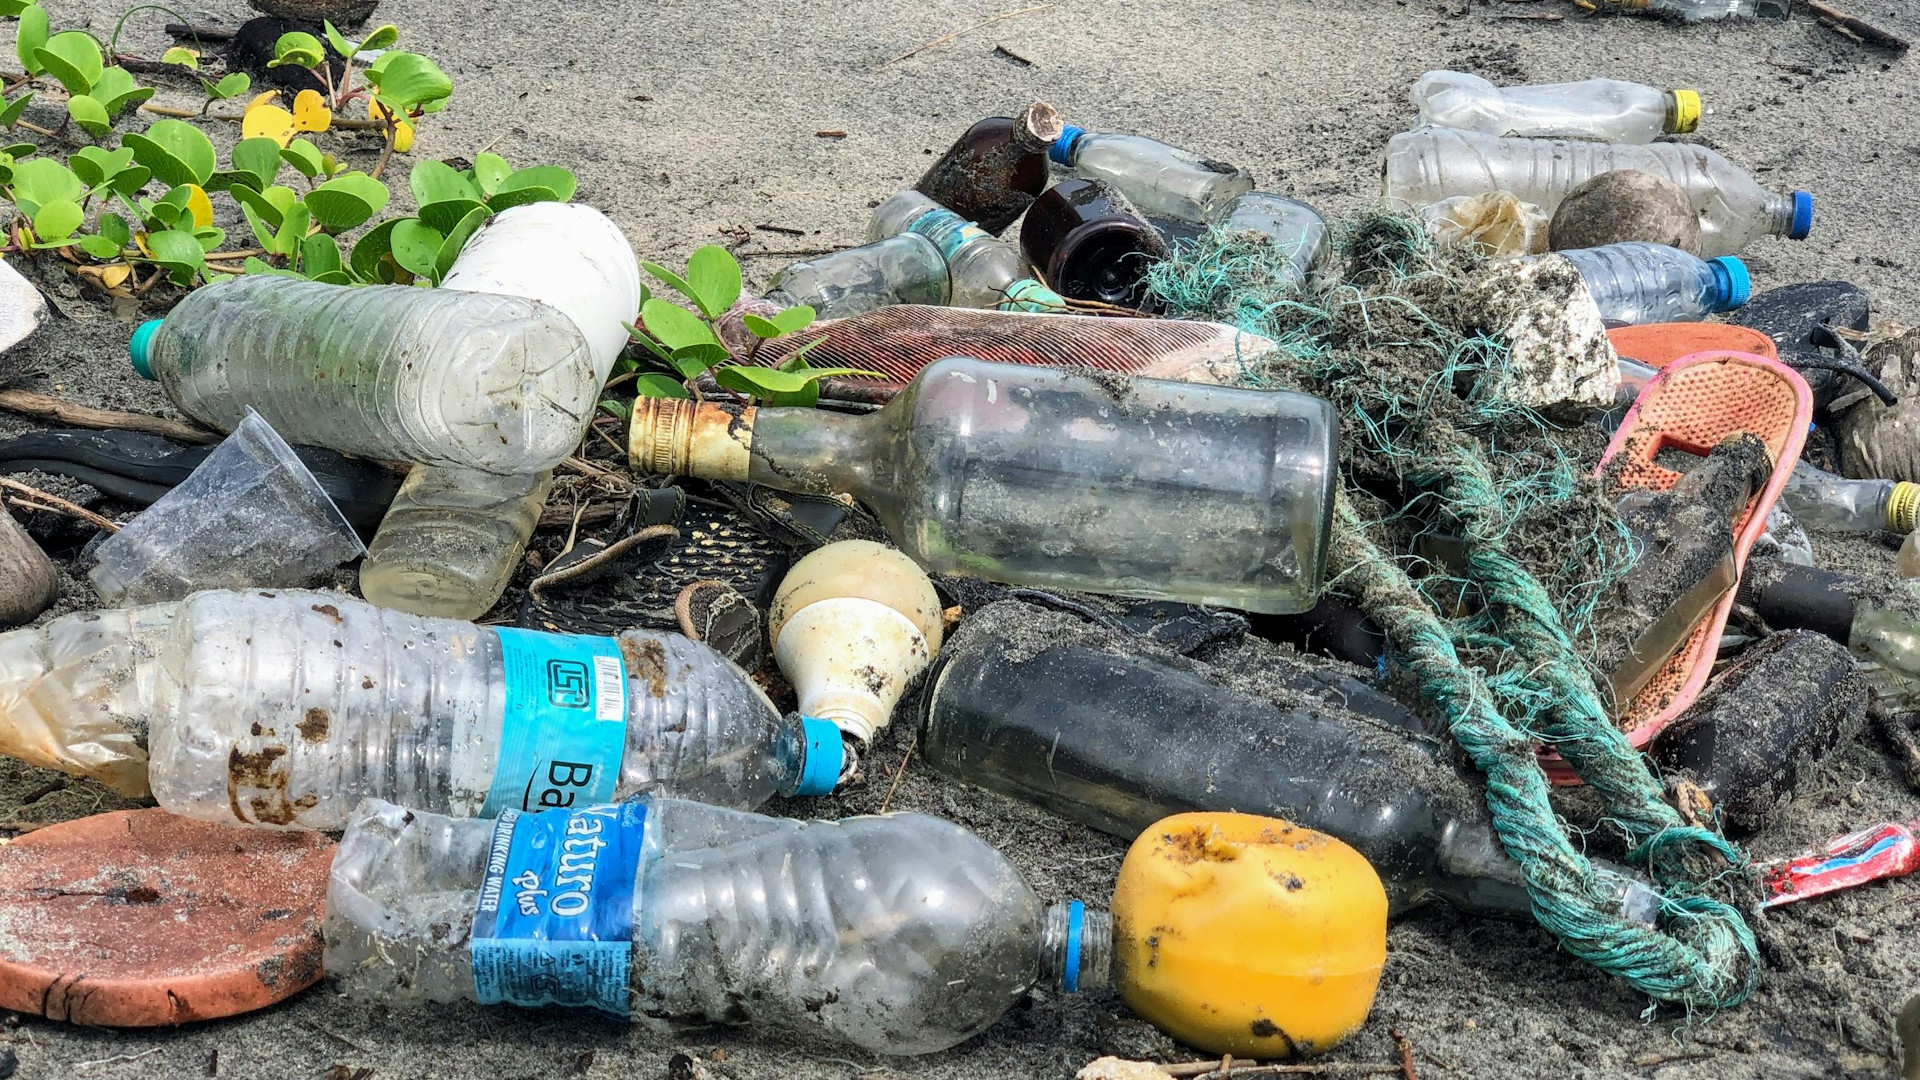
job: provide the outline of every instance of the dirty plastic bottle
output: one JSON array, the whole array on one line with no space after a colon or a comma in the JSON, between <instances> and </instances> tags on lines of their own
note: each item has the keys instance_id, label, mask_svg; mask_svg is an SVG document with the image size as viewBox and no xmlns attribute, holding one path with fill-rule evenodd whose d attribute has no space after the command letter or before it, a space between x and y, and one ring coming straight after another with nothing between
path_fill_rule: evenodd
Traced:
<instances>
[{"instance_id":1,"label":"dirty plastic bottle","mask_svg":"<svg viewBox=\"0 0 1920 1080\"><path fill-rule=\"evenodd\" d=\"M1063 181L1039 197L1027 211L1020 233L1020 246L1030 261L1063 296L1138 309L1148 301L1146 273L1167 255L1166 244L1154 229L1117 190L1100 181L1077 179Z\"/></svg>"},{"instance_id":2,"label":"dirty plastic bottle","mask_svg":"<svg viewBox=\"0 0 1920 1080\"><path fill-rule=\"evenodd\" d=\"M1701 116L1701 101L1693 90L1668 90L1612 79L1499 87L1481 76L1438 69L1421 75L1410 92L1421 124L1509 137L1565 138L1648 144L1664 135L1693 132Z\"/></svg>"},{"instance_id":3,"label":"dirty plastic bottle","mask_svg":"<svg viewBox=\"0 0 1920 1080\"><path fill-rule=\"evenodd\" d=\"M1211 221L1225 205L1254 188L1252 174L1233 165L1205 158L1140 135L1090 132L1068 124L1050 150L1052 161L1082 177L1105 181L1125 195L1142 214L1199 223Z\"/></svg>"},{"instance_id":4,"label":"dirty plastic bottle","mask_svg":"<svg viewBox=\"0 0 1920 1080\"><path fill-rule=\"evenodd\" d=\"M951 302L954 306L1037 312L1064 310L1065 302L1056 292L1026 274L1020 252L1012 245L999 239L917 191L910 189L896 193L876 208L869 223L868 238L870 242L911 232L932 240L945 258L951 279Z\"/></svg>"},{"instance_id":5,"label":"dirty plastic bottle","mask_svg":"<svg viewBox=\"0 0 1920 1080\"><path fill-rule=\"evenodd\" d=\"M909 232L857 247L794 263L775 275L765 299L777 307L812 306L819 320L840 319L897 304L947 305L952 296L952 284L947 263L938 246L918 233Z\"/></svg>"},{"instance_id":6,"label":"dirty plastic bottle","mask_svg":"<svg viewBox=\"0 0 1920 1080\"><path fill-rule=\"evenodd\" d=\"M922 1054L949 1048L986 1029L1031 989L1096 990L1107 983L1112 936L1108 914L1077 903L1045 905L1006 858L958 825L913 812L808 822L776 818L650 795L622 806L503 816L498 823L455 819L370 801L348 828L333 865L326 906L325 966L348 996L389 1006L462 1001L588 1006L662 1027L726 1023L831 1036L881 1054Z\"/></svg>"},{"instance_id":7,"label":"dirty plastic bottle","mask_svg":"<svg viewBox=\"0 0 1920 1080\"><path fill-rule=\"evenodd\" d=\"M493 607L505 590L542 513L554 477L550 470L530 475L506 476L471 470L416 465L402 485L362 563L359 580L362 594L370 602L412 614L464 620L477 619Z\"/></svg>"},{"instance_id":8,"label":"dirty plastic bottle","mask_svg":"<svg viewBox=\"0 0 1920 1080\"><path fill-rule=\"evenodd\" d=\"M163 319L146 322L134 334L131 351L135 370L158 381L177 408L197 422L227 432L255 408L288 442L317 445L378 458L520 475L548 470L572 452L594 410L600 383L588 345L570 318L548 305L516 297L402 286L344 286L255 274L192 292Z\"/></svg>"},{"instance_id":9,"label":"dirty plastic bottle","mask_svg":"<svg viewBox=\"0 0 1920 1080\"><path fill-rule=\"evenodd\" d=\"M1792 0L1593 0L1598 9L1609 11L1671 14L1690 22L1732 18L1787 18Z\"/></svg>"},{"instance_id":10,"label":"dirty plastic bottle","mask_svg":"<svg viewBox=\"0 0 1920 1080\"><path fill-rule=\"evenodd\" d=\"M1258 191L1251 191L1234 199L1221 210L1213 224L1231 234L1257 234L1270 240L1286 257L1283 275L1298 286L1310 286L1329 257L1329 229L1323 216L1309 205L1280 195Z\"/></svg>"},{"instance_id":11,"label":"dirty plastic bottle","mask_svg":"<svg viewBox=\"0 0 1920 1080\"><path fill-rule=\"evenodd\" d=\"M146 729L151 787L161 806L177 814L228 823L339 828L362 796L401 798L425 810L487 817L508 806L574 805L656 790L740 806L755 806L777 793L822 793L838 782L841 737L830 721L783 719L749 678L713 650L675 634L635 630L617 639L555 635L409 616L330 592L204 591L180 603L140 609L126 627L91 611L0 637L6 727L32 723L82 761L100 756L98 709L59 706L80 696L111 703L128 728ZM90 641L84 657L62 663L39 659L73 652L74 641Z\"/></svg>"},{"instance_id":12,"label":"dirty plastic bottle","mask_svg":"<svg viewBox=\"0 0 1920 1080\"><path fill-rule=\"evenodd\" d=\"M793 491L851 494L871 507L897 546L927 570L1019 584L1222 605L1256 612L1289 613L1311 608L1321 583L1333 496L1335 419L1328 402L1305 394L1192 384L949 356L927 366L881 410L859 417L798 408L759 408L736 415L718 404L645 398L635 406L630 445L633 467L644 472L740 481Z\"/></svg>"},{"instance_id":13,"label":"dirty plastic bottle","mask_svg":"<svg viewBox=\"0 0 1920 1080\"><path fill-rule=\"evenodd\" d=\"M1751 293L1750 277L1743 261L1729 255L1705 260L1665 244L1633 241L1582 249L1570 249L1537 258L1564 258L1577 268L1602 316L1608 323L1632 325L1699 320L1708 314L1730 311L1745 304Z\"/></svg>"},{"instance_id":14,"label":"dirty plastic bottle","mask_svg":"<svg viewBox=\"0 0 1920 1080\"><path fill-rule=\"evenodd\" d=\"M1532 909L1523 878L1494 833L1480 794L1448 761L1444 743L1419 734L1419 722L1401 704L1333 668L1279 663L1268 672L1285 686L1270 698L1233 687L1204 664L1156 653L1133 638L1016 602L991 605L968 620L936 659L921 706L919 744L924 762L941 775L1031 802L1080 824L1128 838L1169 815L1194 811L1231 811L1276 817L1335 837L1361 853L1380 875L1396 914L1437 897L1465 911L1525 919ZM1658 902L1645 885L1623 875L1618 878L1623 909L1648 922Z\"/></svg>"},{"instance_id":15,"label":"dirty plastic bottle","mask_svg":"<svg viewBox=\"0 0 1920 1080\"><path fill-rule=\"evenodd\" d=\"M1702 256L1735 255L1756 239L1772 235L1804 240L1812 226L1814 203L1810 192L1767 189L1739 167L1705 146L1682 143L1640 145L1544 139L1510 138L1439 128L1423 128L1393 136L1385 154L1382 194L1390 206L1413 210L1451 197L1503 190L1551 214L1574 188L1599 174L1622 169L1641 170L1667 179L1680 186L1701 218Z\"/></svg>"},{"instance_id":16,"label":"dirty plastic bottle","mask_svg":"<svg viewBox=\"0 0 1920 1080\"><path fill-rule=\"evenodd\" d=\"M1796 463L1781 497L1797 521L1807 527L1822 531L1861 532L1885 531L1911 534L1920 523L1920 484L1882 479L1849 479L1833 475L1803 460Z\"/></svg>"},{"instance_id":17,"label":"dirty plastic bottle","mask_svg":"<svg viewBox=\"0 0 1920 1080\"><path fill-rule=\"evenodd\" d=\"M1049 182L1048 150L1063 128L1058 112L1044 102L1035 102L1015 118L993 117L974 123L913 187L964 219L972 220L991 234L999 235L1042 193Z\"/></svg>"}]
</instances>

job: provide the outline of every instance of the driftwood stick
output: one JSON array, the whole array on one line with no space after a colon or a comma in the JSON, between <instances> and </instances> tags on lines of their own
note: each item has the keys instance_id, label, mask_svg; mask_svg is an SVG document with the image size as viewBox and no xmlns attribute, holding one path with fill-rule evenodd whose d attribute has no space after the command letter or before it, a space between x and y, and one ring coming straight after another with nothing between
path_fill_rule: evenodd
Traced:
<instances>
[{"instance_id":1,"label":"driftwood stick","mask_svg":"<svg viewBox=\"0 0 1920 1080\"><path fill-rule=\"evenodd\" d=\"M141 414L93 408L50 396L19 389L0 390L0 409L55 423L95 429L132 431L200 444L218 442L223 436L188 423Z\"/></svg>"},{"instance_id":2,"label":"driftwood stick","mask_svg":"<svg viewBox=\"0 0 1920 1080\"><path fill-rule=\"evenodd\" d=\"M1909 42L1818 0L1806 0L1806 7L1823 23L1858 42L1891 50L1902 54L1910 48Z\"/></svg>"}]
</instances>

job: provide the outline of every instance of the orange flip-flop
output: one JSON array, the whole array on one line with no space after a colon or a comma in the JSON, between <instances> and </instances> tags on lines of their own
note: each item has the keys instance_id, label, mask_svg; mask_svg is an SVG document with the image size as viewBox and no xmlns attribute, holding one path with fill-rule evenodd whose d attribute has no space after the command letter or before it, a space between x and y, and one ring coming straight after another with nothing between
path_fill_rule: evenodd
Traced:
<instances>
[{"instance_id":1,"label":"orange flip-flop","mask_svg":"<svg viewBox=\"0 0 1920 1080\"><path fill-rule=\"evenodd\" d=\"M1752 543L1764 532L1767 515L1783 489L1804 444L1812 412L1811 392L1802 378L1778 359L1754 353L1718 350L1695 353L1666 362L1627 413L1595 472L1601 476L1618 457L1625 457L1616 477L1620 488L1670 489L1682 475L1655 462L1662 449L1673 448L1704 456L1731 435L1748 431L1763 440L1776 465L1771 478L1736 520L1733 551L1734 575L1741 571ZM1630 744L1642 747L1689 706L1707 682L1735 593L1730 581L1722 597L1669 660L1644 685L1620 713ZM1576 784L1579 779L1558 756L1548 753L1543 764L1556 784Z\"/></svg>"},{"instance_id":2,"label":"orange flip-flop","mask_svg":"<svg viewBox=\"0 0 1920 1080\"><path fill-rule=\"evenodd\" d=\"M236 828L173 816L159 809L112 812L54 825L0 845L0 1008L89 1025L124 1027L164 1026L234 1015L269 1006L317 982L323 973L321 924L324 896L335 844L321 833Z\"/></svg>"}]
</instances>

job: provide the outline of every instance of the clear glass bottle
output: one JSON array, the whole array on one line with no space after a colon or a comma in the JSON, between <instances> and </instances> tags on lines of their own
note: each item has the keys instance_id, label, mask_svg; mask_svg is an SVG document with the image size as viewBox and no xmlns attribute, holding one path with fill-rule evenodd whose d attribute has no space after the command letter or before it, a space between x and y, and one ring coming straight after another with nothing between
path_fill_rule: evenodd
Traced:
<instances>
[{"instance_id":1,"label":"clear glass bottle","mask_svg":"<svg viewBox=\"0 0 1920 1080\"><path fill-rule=\"evenodd\" d=\"M591 349L569 316L545 304L514 296L402 286L343 286L253 274L190 293L161 320L150 321L137 329L131 346L135 370L158 381L176 407L200 424L231 431L252 407L289 442L315 445L377 458L524 475L550 469L574 450L595 408L600 382Z\"/></svg>"},{"instance_id":2,"label":"clear glass bottle","mask_svg":"<svg viewBox=\"0 0 1920 1080\"><path fill-rule=\"evenodd\" d=\"M1247 171L1138 135L1092 132L1067 124L1049 152L1054 162L1082 177L1105 181L1125 195L1142 214L1199 223L1211 221L1225 205L1253 189L1253 178Z\"/></svg>"},{"instance_id":3,"label":"clear glass bottle","mask_svg":"<svg viewBox=\"0 0 1920 1080\"><path fill-rule=\"evenodd\" d=\"M1213 224L1231 234L1256 234L1266 238L1286 255L1285 274L1298 287L1310 287L1328 261L1330 231L1323 216L1309 205L1280 195L1258 191L1250 191L1234 199L1220 211Z\"/></svg>"},{"instance_id":4,"label":"clear glass bottle","mask_svg":"<svg viewBox=\"0 0 1920 1080\"><path fill-rule=\"evenodd\" d=\"M947 263L951 280L951 302L954 306L1037 312L1064 310L1065 302L1056 292L1028 276L1019 250L934 202L916 190L909 189L897 193L876 208L869 223L868 238L870 242L910 232L924 236L937 246Z\"/></svg>"},{"instance_id":5,"label":"clear glass bottle","mask_svg":"<svg viewBox=\"0 0 1920 1080\"><path fill-rule=\"evenodd\" d=\"M1687 143L1623 144L1548 139L1510 138L1439 128L1424 128L1392 136L1384 158L1382 196L1391 208L1414 210L1452 197L1504 190L1550 214L1574 188L1599 174L1622 169L1640 170L1668 179L1682 188L1701 217L1702 256L1733 255L1764 235L1804 239L1812 228L1813 198L1809 192L1771 190L1710 148Z\"/></svg>"},{"instance_id":6,"label":"clear glass bottle","mask_svg":"<svg viewBox=\"0 0 1920 1080\"><path fill-rule=\"evenodd\" d=\"M1647 144L1666 134L1694 132L1701 114L1700 96L1692 90L1667 90L1613 79L1500 87L1478 75L1440 69L1423 74L1410 92L1421 124L1509 137L1564 138Z\"/></svg>"},{"instance_id":7,"label":"clear glass bottle","mask_svg":"<svg viewBox=\"0 0 1920 1080\"><path fill-rule=\"evenodd\" d=\"M1149 302L1145 279L1148 270L1166 256L1166 243L1117 191L1100 181L1069 178L1041 195L1028 210L1019 236L1022 250L1049 283L1065 297L1139 309Z\"/></svg>"},{"instance_id":8,"label":"clear glass bottle","mask_svg":"<svg viewBox=\"0 0 1920 1080\"><path fill-rule=\"evenodd\" d=\"M1097 989L1107 985L1112 936L1108 914L1076 903L1044 905L1011 862L974 835L946 820L910 813L797 822L650 795L625 820L641 834L624 862L594 864L589 914L622 958L599 974L595 1004L662 1028L726 1023L829 1036L882 1054L925 1054L952 1047L986 1029L1032 988ZM325 964L347 997L388 1006L460 1001L585 1004L569 971L547 975L539 959L501 974L486 952L492 913L480 914L484 886L504 911L548 904L539 881L501 880L488 863L520 865L508 823L461 820L370 802L347 830L333 865L327 901ZM551 811L517 817L513 834L564 816L578 821L586 815ZM610 833L589 821L567 834Z\"/></svg>"},{"instance_id":9,"label":"clear glass bottle","mask_svg":"<svg viewBox=\"0 0 1920 1080\"><path fill-rule=\"evenodd\" d=\"M1690 22L1732 18L1762 18L1785 19L1790 12L1791 0L1590 0L1599 10L1637 13L1670 14Z\"/></svg>"},{"instance_id":10,"label":"clear glass bottle","mask_svg":"<svg viewBox=\"0 0 1920 1080\"><path fill-rule=\"evenodd\" d=\"M632 630L618 639L551 635L410 616L329 592L286 591L202 592L185 601L115 612L85 612L0 636L0 733L0 751L104 780L131 794L146 789L171 813L224 823L339 828L362 796L401 798L423 809L466 815L491 814L508 805L571 805L583 791L604 791L603 800L654 790L738 806L756 806L777 793L822 793L835 784L843 762L839 731L831 722L782 717L747 676L710 648L674 634ZM575 725L541 711L558 693L581 712Z\"/></svg>"},{"instance_id":11,"label":"clear glass bottle","mask_svg":"<svg viewBox=\"0 0 1920 1080\"><path fill-rule=\"evenodd\" d=\"M1729 255L1705 260L1668 245L1636 241L1582 249L1568 249L1537 258L1563 258L1575 265L1606 322L1631 325L1698 320L1706 315L1733 310L1745 305L1751 293L1750 277L1743 261Z\"/></svg>"},{"instance_id":12,"label":"clear glass bottle","mask_svg":"<svg viewBox=\"0 0 1920 1080\"><path fill-rule=\"evenodd\" d=\"M919 233L908 232L857 247L793 263L775 275L765 299L778 308L805 305L813 307L820 320L844 318L892 305L905 304L946 305L953 295L948 265L938 246Z\"/></svg>"},{"instance_id":13,"label":"clear glass bottle","mask_svg":"<svg viewBox=\"0 0 1920 1080\"><path fill-rule=\"evenodd\" d=\"M488 612L501 597L539 520L553 479L551 471L515 476L421 465L412 468L362 560L359 579L362 595L375 604L416 615L473 621Z\"/></svg>"},{"instance_id":14,"label":"clear glass bottle","mask_svg":"<svg viewBox=\"0 0 1920 1080\"><path fill-rule=\"evenodd\" d=\"M1796 464L1781 497L1797 521L1817 531L1866 532L1885 531L1911 534L1920 523L1920 484L1882 479L1849 479L1833 475L1802 460Z\"/></svg>"},{"instance_id":15,"label":"clear glass bottle","mask_svg":"<svg viewBox=\"0 0 1920 1080\"><path fill-rule=\"evenodd\" d=\"M1000 234L1046 189L1049 181L1048 149L1063 130L1058 112L1044 102L1034 102L1016 118L991 117L973 124L913 187L918 191L996 236Z\"/></svg>"},{"instance_id":16,"label":"clear glass bottle","mask_svg":"<svg viewBox=\"0 0 1920 1080\"><path fill-rule=\"evenodd\" d=\"M872 509L897 546L929 572L967 575L1016 584L1216 604L1257 612L1290 613L1311 608L1322 579L1333 494L1335 417L1326 401L1303 394L1221 387L948 357L930 364L882 410L861 417L790 408L763 408L736 415L717 405L647 398L636 405L631 436L632 464L638 471L750 482L784 490L852 494Z\"/></svg>"}]
</instances>

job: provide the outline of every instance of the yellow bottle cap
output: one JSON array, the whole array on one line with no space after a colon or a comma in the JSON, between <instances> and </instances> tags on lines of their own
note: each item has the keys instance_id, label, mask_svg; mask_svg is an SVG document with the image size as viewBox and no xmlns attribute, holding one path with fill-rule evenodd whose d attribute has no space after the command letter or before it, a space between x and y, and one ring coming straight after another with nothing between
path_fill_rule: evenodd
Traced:
<instances>
[{"instance_id":1,"label":"yellow bottle cap","mask_svg":"<svg viewBox=\"0 0 1920 1080\"><path fill-rule=\"evenodd\" d=\"M1702 108L1700 97L1696 91L1685 89L1678 89L1671 92L1673 97L1673 112L1670 129L1670 133L1681 134L1690 133L1696 130L1701 116Z\"/></svg>"},{"instance_id":2,"label":"yellow bottle cap","mask_svg":"<svg viewBox=\"0 0 1920 1080\"><path fill-rule=\"evenodd\" d=\"M1888 496L1886 507L1886 529L1898 533L1912 533L1920 522L1920 484L1902 481L1895 483Z\"/></svg>"}]
</instances>

